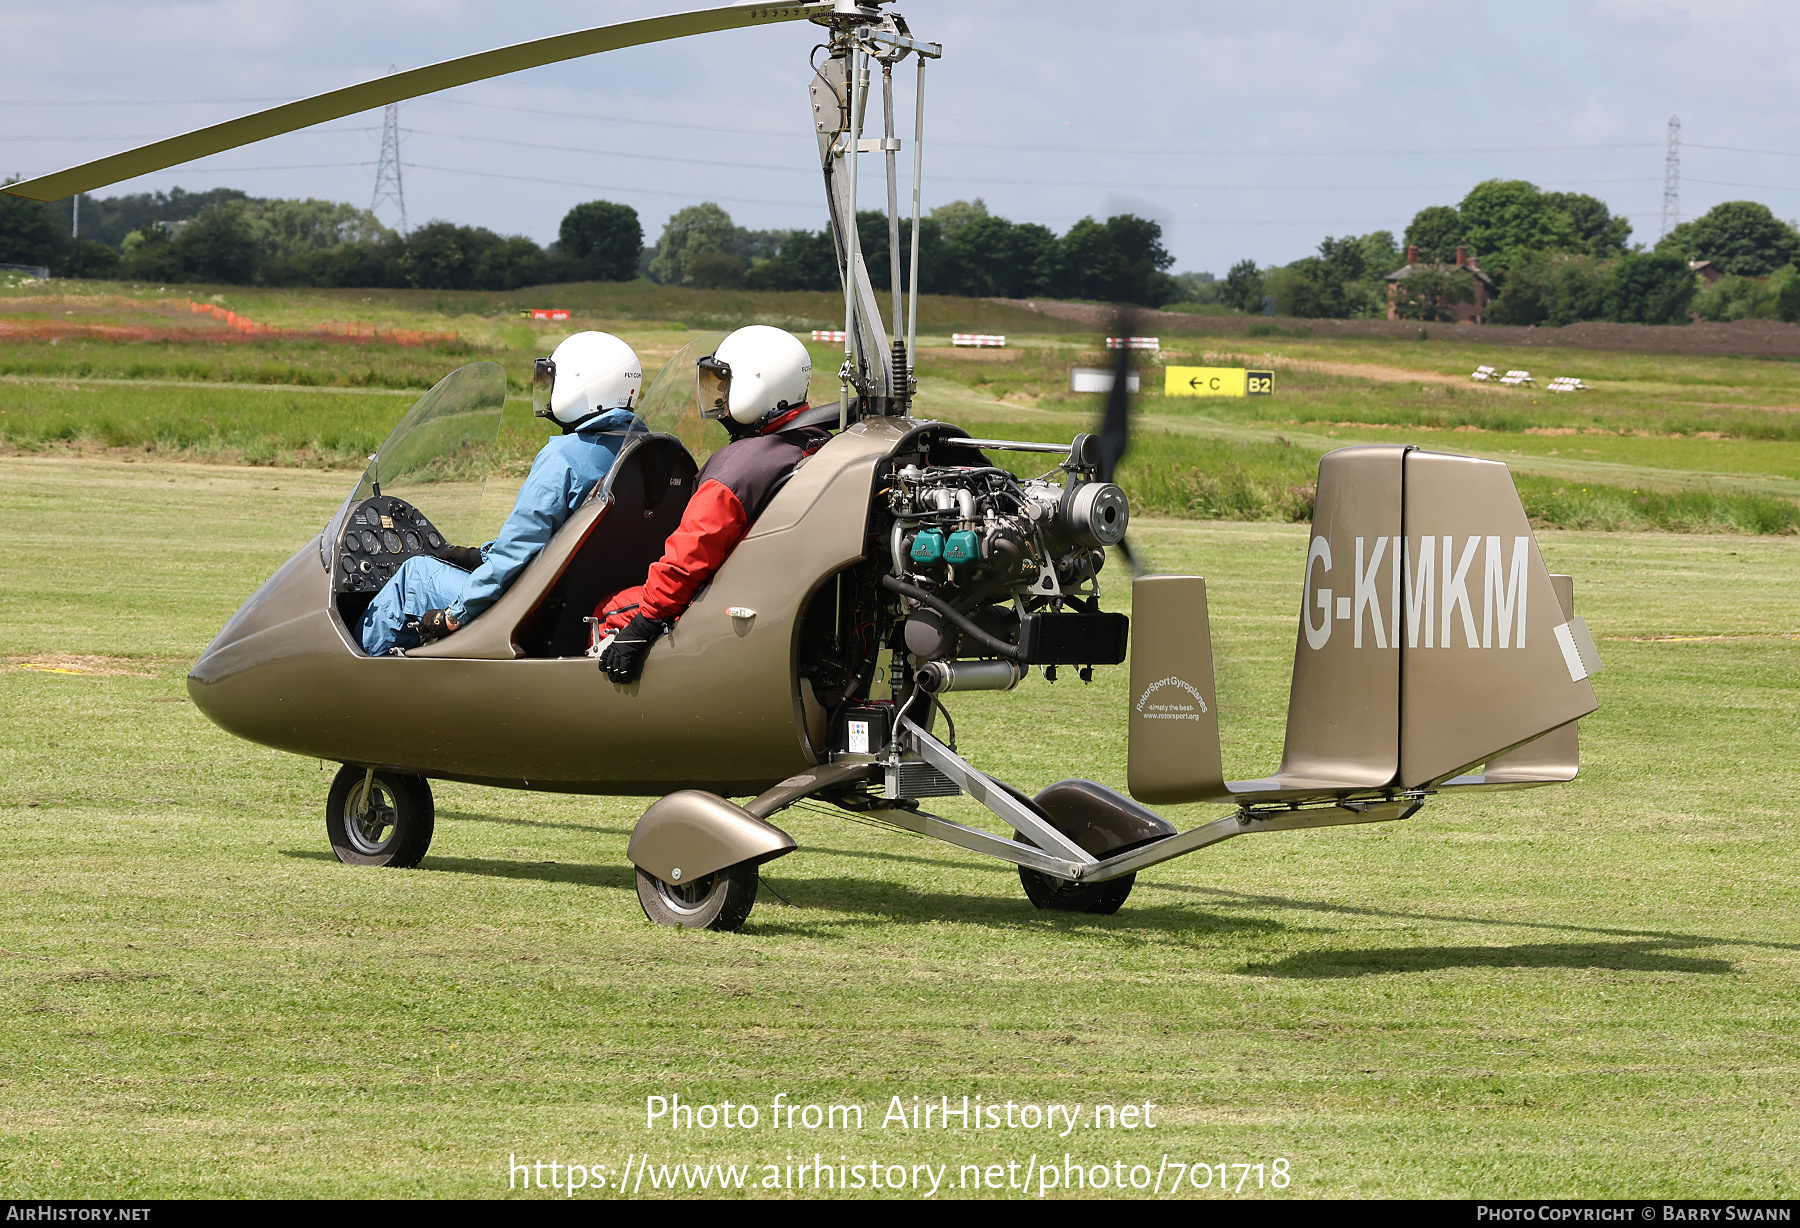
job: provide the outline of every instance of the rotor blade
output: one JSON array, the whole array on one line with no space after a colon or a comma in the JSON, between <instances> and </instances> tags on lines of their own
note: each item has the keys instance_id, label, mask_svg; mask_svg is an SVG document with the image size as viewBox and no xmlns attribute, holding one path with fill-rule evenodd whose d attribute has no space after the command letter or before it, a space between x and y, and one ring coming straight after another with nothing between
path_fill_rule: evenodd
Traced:
<instances>
[{"instance_id":1,"label":"rotor blade","mask_svg":"<svg viewBox=\"0 0 1800 1228\"><path fill-rule=\"evenodd\" d=\"M1129 345L1134 318L1130 312L1120 311L1113 321L1114 334L1120 342L1113 364L1114 377L1106 400L1097 432L1101 456L1098 478L1102 481L1112 481L1116 466L1128 449L1130 440L1130 400L1129 379L1132 368L1132 352Z\"/></svg>"},{"instance_id":2,"label":"rotor blade","mask_svg":"<svg viewBox=\"0 0 1800 1228\"><path fill-rule=\"evenodd\" d=\"M473 82L607 51L709 32L808 18L832 11L832 0L758 0L717 8L632 21L525 42L390 75L262 111L4 187L5 193L39 201L52 201L334 119Z\"/></svg>"}]
</instances>

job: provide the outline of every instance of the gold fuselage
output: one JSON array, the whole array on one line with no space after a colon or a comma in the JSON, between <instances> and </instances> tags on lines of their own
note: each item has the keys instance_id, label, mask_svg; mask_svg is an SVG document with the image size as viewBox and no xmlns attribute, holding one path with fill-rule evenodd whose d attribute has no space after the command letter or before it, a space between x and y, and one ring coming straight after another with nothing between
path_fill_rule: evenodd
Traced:
<instances>
[{"instance_id":1,"label":"gold fuselage","mask_svg":"<svg viewBox=\"0 0 1800 1228\"><path fill-rule=\"evenodd\" d=\"M794 474L671 633L654 645L639 683L614 685L589 658L531 659L520 654L512 636L569 557L561 536L606 525L570 521L497 604L459 634L409 655L371 658L362 653L334 607L329 561L317 538L301 548L235 614L190 671L189 694L209 719L241 737L293 753L417 775L548 791L647 796L693 787L721 794L755 793L820 761L827 717L798 677L800 615L823 584L863 556L875 470L917 422L872 418L838 435Z\"/></svg>"}]
</instances>

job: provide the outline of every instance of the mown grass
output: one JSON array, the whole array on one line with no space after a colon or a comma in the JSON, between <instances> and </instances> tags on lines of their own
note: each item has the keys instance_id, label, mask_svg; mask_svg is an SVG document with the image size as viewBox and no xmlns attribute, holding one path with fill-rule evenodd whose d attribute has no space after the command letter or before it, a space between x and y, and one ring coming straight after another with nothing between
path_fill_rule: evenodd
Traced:
<instances>
[{"instance_id":1,"label":"mown grass","mask_svg":"<svg viewBox=\"0 0 1800 1228\"><path fill-rule=\"evenodd\" d=\"M1159 366L1147 366L1134 450L1122 473L1140 514L1286 521L1309 516L1313 471L1322 452L1349 442L1405 443L1490 456L1513 464L1534 521L1543 526L1724 532L1793 532L1800 520L1800 368L1776 359L1569 353L1594 390L1577 396L1471 387L1465 376L1476 363L1536 365L1547 380L1546 354L1483 350L1460 343L1267 336L1262 353L1185 336L1170 338L1161 362L1271 366L1278 372L1274 397L1200 400L1162 396ZM359 465L405 408L390 397L349 397L342 390L420 392L463 361L501 362L515 397L523 397L531 359L577 328L605 327L629 338L653 371L709 321L722 326L758 317L797 327L830 296L774 296L639 286L556 287L576 318L556 324L518 319L518 295L235 290L210 296L251 317L294 329L353 319L385 328L456 333L454 342L422 346L299 338L222 339L200 328L189 341L109 342L81 338L0 343L0 446L29 450L129 449L198 459L338 466ZM1107 361L1096 336L1002 305L943 299L922 310L927 327L979 327L991 307L1014 344L1001 354L949 350L946 336L922 336L918 413L960 422L984 433L1060 439L1094 425L1098 398L1067 392L1069 366ZM0 295L0 313L49 320L171 318L171 301L203 292L102 287L86 298L40 290ZM502 450L510 469L524 465L542 441L542 430L518 403L508 407ZM813 344L815 401L835 399L836 347Z\"/></svg>"},{"instance_id":2,"label":"mown grass","mask_svg":"<svg viewBox=\"0 0 1800 1228\"><path fill-rule=\"evenodd\" d=\"M1601 641L1600 712L1583 722L1583 777L1565 788L1437 801L1408 823L1242 839L1147 872L1116 917L1035 913L1009 871L955 850L797 811L780 816L803 848L765 871L771 886L740 935L658 931L641 919L623 847L647 800L562 797L437 784L438 840L419 872L357 871L331 861L320 828L329 768L233 740L185 702L184 669L238 603L334 510L341 474L16 455L0 459L0 521L10 565L0 601L0 824L8 891L0 895L0 1175L15 1197L507 1195L509 1157L620 1166L626 1156L784 1165L786 1155L958 1165L1074 1155L1082 1163L1291 1161L1290 1197L1794 1197L1800 1190L1796 817L1800 580L1795 539L1543 532L1542 547ZM1263 775L1278 759L1306 529L1296 525L1140 522L1136 540L1154 566L1208 576L1229 772ZM1033 680L1013 694L952 697L964 754L1028 789L1071 774L1123 785L1124 671L1109 669L1090 687ZM1154 1131L962 1134L878 1128L891 1095L1159 1105ZM674 1093L693 1103L859 1103L868 1115L859 1132L646 1131L645 1097ZM1184 827L1218 810L1172 808Z\"/></svg>"}]
</instances>

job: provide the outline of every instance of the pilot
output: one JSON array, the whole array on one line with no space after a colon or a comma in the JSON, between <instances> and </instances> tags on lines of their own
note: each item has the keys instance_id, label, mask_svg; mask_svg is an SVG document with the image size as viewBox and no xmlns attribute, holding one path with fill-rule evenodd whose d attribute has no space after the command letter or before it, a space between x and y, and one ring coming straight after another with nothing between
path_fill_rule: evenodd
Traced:
<instances>
[{"instance_id":1,"label":"pilot","mask_svg":"<svg viewBox=\"0 0 1800 1228\"><path fill-rule=\"evenodd\" d=\"M373 656L438 640L460 629L492 605L609 471L623 442L619 433L638 421L633 411L642 393L642 365L631 346L611 334L589 331L569 337L535 365L533 389L536 416L549 418L563 429L540 450L498 537L480 547L446 547L438 557L418 556L408 559L374 597L360 622L360 637L365 651Z\"/></svg>"},{"instance_id":2,"label":"pilot","mask_svg":"<svg viewBox=\"0 0 1800 1228\"><path fill-rule=\"evenodd\" d=\"M713 577L771 497L778 483L832 437L825 429L794 424L806 411L812 361L805 347L791 332L754 324L731 333L698 366L700 413L723 424L733 441L706 460L678 527L667 539L662 557L650 567L645 584L613 594L599 605L596 636L612 635L600 654L600 666L615 683L638 680L652 643L685 611L701 587Z\"/></svg>"}]
</instances>

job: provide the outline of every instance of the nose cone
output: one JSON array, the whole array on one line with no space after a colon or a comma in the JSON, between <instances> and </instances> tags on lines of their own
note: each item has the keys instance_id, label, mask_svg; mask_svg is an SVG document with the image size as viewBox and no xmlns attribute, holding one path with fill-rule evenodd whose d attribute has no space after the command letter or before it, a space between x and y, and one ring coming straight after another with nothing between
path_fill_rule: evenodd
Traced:
<instances>
[{"instance_id":1,"label":"nose cone","mask_svg":"<svg viewBox=\"0 0 1800 1228\"><path fill-rule=\"evenodd\" d=\"M323 565L317 539L298 550L230 619L190 670L187 687L196 706L221 727L252 740L270 742L271 719L279 723L290 690L322 657L342 660L354 656L333 626L330 611L330 577Z\"/></svg>"}]
</instances>

